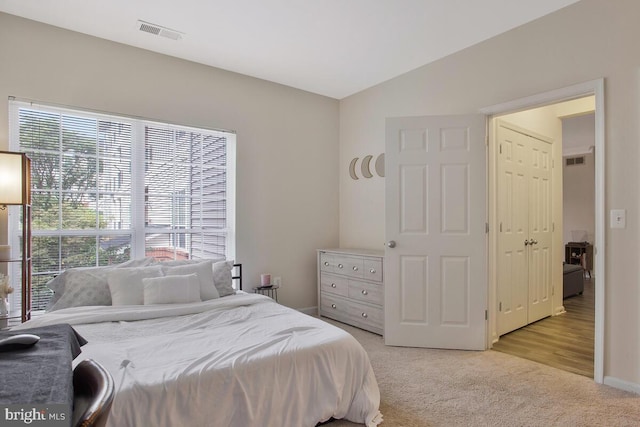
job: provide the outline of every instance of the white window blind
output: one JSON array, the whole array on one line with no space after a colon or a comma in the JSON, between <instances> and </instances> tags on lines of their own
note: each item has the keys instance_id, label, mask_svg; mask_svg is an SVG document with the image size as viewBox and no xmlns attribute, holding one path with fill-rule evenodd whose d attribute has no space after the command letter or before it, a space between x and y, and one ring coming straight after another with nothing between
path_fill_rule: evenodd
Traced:
<instances>
[{"instance_id":1,"label":"white window blind","mask_svg":"<svg viewBox=\"0 0 640 427\"><path fill-rule=\"evenodd\" d=\"M234 255L234 217L235 133L198 129L118 116L10 101L10 145L12 150L26 152L32 160L32 210L33 310L44 309L52 294L44 284L66 268L115 264L133 258L152 256L160 260L225 257L232 259Z\"/></svg>"}]
</instances>

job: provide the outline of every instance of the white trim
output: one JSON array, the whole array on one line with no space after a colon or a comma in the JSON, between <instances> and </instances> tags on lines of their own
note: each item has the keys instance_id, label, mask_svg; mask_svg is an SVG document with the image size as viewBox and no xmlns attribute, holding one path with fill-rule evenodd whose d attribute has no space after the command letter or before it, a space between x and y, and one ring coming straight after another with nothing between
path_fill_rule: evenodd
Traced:
<instances>
[{"instance_id":1,"label":"white trim","mask_svg":"<svg viewBox=\"0 0 640 427\"><path fill-rule=\"evenodd\" d=\"M565 149L563 148L562 156L565 157L570 157L583 155L588 154L590 154L594 152L594 146L589 146L585 145L583 146L572 147Z\"/></svg>"},{"instance_id":2,"label":"white trim","mask_svg":"<svg viewBox=\"0 0 640 427\"><path fill-rule=\"evenodd\" d=\"M603 84L603 79L599 79L590 81L523 98L479 109L481 113L487 115L492 115L508 113L513 113L538 107L557 103L590 95L596 94L598 82ZM598 103L596 98L596 111L598 108Z\"/></svg>"},{"instance_id":3,"label":"white trim","mask_svg":"<svg viewBox=\"0 0 640 427\"><path fill-rule=\"evenodd\" d=\"M594 380L598 383L604 382L604 347L605 315L605 287L606 277L605 250L606 246L605 241L606 220L605 209L605 130L604 79L592 81L596 105L595 124L595 215L594 270L598 272L598 278L595 288L595 327L594 350Z\"/></svg>"},{"instance_id":4,"label":"white trim","mask_svg":"<svg viewBox=\"0 0 640 427\"><path fill-rule=\"evenodd\" d=\"M170 122L163 119L156 119L147 117L132 115L128 115L107 111L88 108L80 106L73 106L24 98L13 96L8 96L8 101L11 102L15 101L29 108L36 109L39 107L43 107L55 109L69 113L78 112L88 113L112 119L115 117L125 120L141 121L153 123L157 125L168 125L191 130L196 129L214 132L229 133L236 134L235 130L205 127L198 125L187 125L180 123Z\"/></svg>"},{"instance_id":5,"label":"white trim","mask_svg":"<svg viewBox=\"0 0 640 427\"><path fill-rule=\"evenodd\" d=\"M604 384L615 388L635 393L640 395L640 384L628 382L614 377L604 376Z\"/></svg>"},{"instance_id":6,"label":"white trim","mask_svg":"<svg viewBox=\"0 0 640 427\"><path fill-rule=\"evenodd\" d=\"M225 244L226 252L226 259L236 259L236 181L237 165L236 161L237 139L235 132L227 135L226 150L227 163L226 172L227 187L226 192L226 198L227 202L226 207L226 240ZM232 169L227 165L233 165Z\"/></svg>"},{"instance_id":7,"label":"white trim","mask_svg":"<svg viewBox=\"0 0 640 427\"><path fill-rule=\"evenodd\" d=\"M145 257L145 246L146 242L145 227L145 198L144 185L132 185L131 205L132 217L131 225L133 232L131 243L131 250L132 258L139 259ZM145 175L144 163L145 159L145 143L135 144L131 147L131 178L132 182L144 183ZM132 137L134 141L139 141L144 139L144 122L134 122L132 125Z\"/></svg>"},{"instance_id":8,"label":"white trim","mask_svg":"<svg viewBox=\"0 0 640 427\"><path fill-rule=\"evenodd\" d=\"M591 95L595 95L595 150L596 154L595 159L595 231L594 254L594 270L598 272L598 279L595 289L595 301L594 382L599 383L604 383L604 342L605 300L606 273L605 268L605 232L606 228L605 215L605 118L604 101L604 79L600 78L570 86L491 106L480 109L480 112L488 116L511 113Z\"/></svg>"}]
</instances>

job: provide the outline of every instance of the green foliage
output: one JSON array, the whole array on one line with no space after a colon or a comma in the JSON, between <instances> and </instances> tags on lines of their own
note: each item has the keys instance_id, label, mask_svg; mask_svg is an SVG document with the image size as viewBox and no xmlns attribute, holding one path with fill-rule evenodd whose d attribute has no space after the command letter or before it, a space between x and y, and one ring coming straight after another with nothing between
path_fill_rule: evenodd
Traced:
<instances>
[{"instance_id":1,"label":"green foliage","mask_svg":"<svg viewBox=\"0 0 640 427\"><path fill-rule=\"evenodd\" d=\"M90 230L103 229L108 225L108 219L96 211L96 191L98 168L98 126L105 126L93 119L65 116L50 113L25 110L20 114L20 146L32 158L32 228L37 231L76 230ZM34 274L47 271L58 271L70 267L103 265L121 262L130 258L130 246L127 241L109 245L106 237L75 236L35 238L33 244Z\"/></svg>"}]
</instances>

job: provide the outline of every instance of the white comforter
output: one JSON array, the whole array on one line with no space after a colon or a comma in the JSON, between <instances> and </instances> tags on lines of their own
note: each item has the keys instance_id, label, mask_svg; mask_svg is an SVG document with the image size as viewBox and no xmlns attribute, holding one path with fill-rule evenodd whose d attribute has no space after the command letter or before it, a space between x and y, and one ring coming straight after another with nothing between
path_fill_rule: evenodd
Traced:
<instances>
[{"instance_id":1,"label":"white comforter","mask_svg":"<svg viewBox=\"0 0 640 427\"><path fill-rule=\"evenodd\" d=\"M113 375L116 385L116 395L107 426L148 426L159 427L202 426L247 427L251 426L296 427L313 426L332 417L374 426L381 422L379 411L379 390L366 352L351 335L322 321L282 306L261 295L240 294L200 303L147 306L93 307L78 307L51 312L23 324L22 328L69 322L88 342L74 363L90 358L99 362Z\"/></svg>"}]
</instances>

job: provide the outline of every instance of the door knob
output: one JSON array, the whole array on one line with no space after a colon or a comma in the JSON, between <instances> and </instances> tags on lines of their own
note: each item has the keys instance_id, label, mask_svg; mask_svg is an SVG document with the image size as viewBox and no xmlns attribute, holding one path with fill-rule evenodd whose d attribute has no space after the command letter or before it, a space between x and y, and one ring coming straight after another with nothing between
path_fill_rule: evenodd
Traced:
<instances>
[{"instance_id":1,"label":"door knob","mask_svg":"<svg viewBox=\"0 0 640 427\"><path fill-rule=\"evenodd\" d=\"M527 246L530 244L532 244L527 238L524 242L524 245Z\"/></svg>"},{"instance_id":2,"label":"door knob","mask_svg":"<svg viewBox=\"0 0 640 427\"><path fill-rule=\"evenodd\" d=\"M387 247L391 248L395 248L396 246L396 242L393 240L391 240L387 242Z\"/></svg>"},{"instance_id":3,"label":"door knob","mask_svg":"<svg viewBox=\"0 0 640 427\"><path fill-rule=\"evenodd\" d=\"M530 243L531 245L535 244L538 244L538 242L539 241L532 239Z\"/></svg>"}]
</instances>

